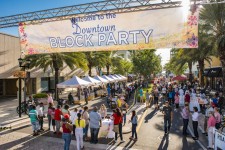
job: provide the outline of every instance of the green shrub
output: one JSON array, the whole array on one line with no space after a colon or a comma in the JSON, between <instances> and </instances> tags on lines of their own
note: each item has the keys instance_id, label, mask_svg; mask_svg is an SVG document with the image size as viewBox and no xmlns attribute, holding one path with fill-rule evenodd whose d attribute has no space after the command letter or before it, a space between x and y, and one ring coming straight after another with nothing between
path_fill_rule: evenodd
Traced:
<instances>
[{"instance_id":1,"label":"green shrub","mask_svg":"<svg viewBox=\"0 0 225 150\"><path fill-rule=\"evenodd\" d=\"M47 98L49 96L45 93L40 93L33 95L33 98Z\"/></svg>"}]
</instances>

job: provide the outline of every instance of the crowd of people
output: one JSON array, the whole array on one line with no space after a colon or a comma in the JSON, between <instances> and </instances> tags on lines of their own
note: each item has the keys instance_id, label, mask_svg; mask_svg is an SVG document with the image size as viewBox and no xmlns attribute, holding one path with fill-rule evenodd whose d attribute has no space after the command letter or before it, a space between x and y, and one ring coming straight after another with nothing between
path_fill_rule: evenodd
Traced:
<instances>
[{"instance_id":1,"label":"crowd of people","mask_svg":"<svg viewBox=\"0 0 225 150\"><path fill-rule=\"evenodd\" d=\"M208 136L208 148L213 150L214 136L214 129L219 129L221 126L222 116L221 112L225 107L225 101L222 92L216 92L214 96L210 100L210 98L206 99L205 89L197 89L196 83L187 82L179 84L175 82L166 81L164 77L164 79L159 79L155 80L155 81L151 95L147 94L145 95L150 97L152 96L154 100L153 101L155 105L155 109L159 109L158 102L160 94L160 98L163 104L165 104L163 108L162 107L162 112L164 116L164 128L165 134L169 134L171 123L173 116L173 107L175 111L180 111L182 115L183 121L183 135L186 136L190 134L187 131L188 124L190 118L193 126L194 134L193 140L198 140L199 136L198 131L199 118L200 114L198 113L203 113L205 118L204 127L205 135ZM194 101L196 105L190 105ZM198 103L199 101L203 101L203 103Z\"/></svg>"},{"instance_id":2,"label":"crowd of people","mask_svg":"<svg viewBox=\"0 0 225 150\"><path fill-rule=\"evenodd\" d=\"M84 148L84 141L88 141L93 144L98 144L98 135L104 119L108 119L112 120L114 125L112 130L115 132L114 141L117 142L118 134L120 137L120 142L124 142L122 131L127 121L127 117L126 117L128 106L126 96L121 94L117 92L117 95L110 90L108 97L111 101L115 101L116 106L113 110L113 114L111 115L108 114L105 104L102 104L99 109L96 105L90 112L87 105L79 108L75 108L72 110L69 109L69 105L67 103L55 105L53 100L49 95L48 103L48 107L46 111L42 102L38 106L32 105L31 109L29 113L31 123L33 131L33 136L37 136L44 130L43 125L43 121L46 116L48 120L48 129L46 130L52 131L55 136L62 137L65 142L64 146L64 150L68 150L73 136L75 137L77 144L77 149L79 150ZM132 116L129 121L132 125L132 135L130 139L137 140L137 134L136 130L137 124L137 116L135 111L133 111ZM129 98L135 89L132 89L133 85L130 85L125 89ZM88 137L88 134L90 128L90 137ZM68 99L71 98L71 94L69 94Z\"/></svg>"}]
</instances>

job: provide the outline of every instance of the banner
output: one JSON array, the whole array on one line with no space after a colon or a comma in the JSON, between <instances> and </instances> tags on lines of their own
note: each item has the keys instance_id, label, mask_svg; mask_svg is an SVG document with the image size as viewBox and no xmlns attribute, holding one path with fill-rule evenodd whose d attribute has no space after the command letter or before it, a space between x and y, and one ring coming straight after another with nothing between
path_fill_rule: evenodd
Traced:
<instances>
[{"instance_id":1,"label":"banner","mask_svg":"<svg viewBox=\"0 0 225 150\"><path fill-rule=\"evenodd\" d=\"M215 139L214 146L214 150L224 150L225 148L225 133L222 132L221 134L220 132L216 130L215 133Z\"/></svg>"},{"instance_id":2,"label":"banner","mask_svg":"<svg viewBox=\"0 0 225 150\"><path fill-rule=\"evenodd\" d=\"M20 41L23 55L34 54L64 52L96 51L128 50L154 49L159 48L198 48L198 11L192 13L184 10L181 6L177 8L173 8L153 10L149 10L114 14L110 13L85 16L77 15L68 20L64 20L31 25L26 25L26 23L20 23L19 25Z\"/></svg>"}]
</instances>

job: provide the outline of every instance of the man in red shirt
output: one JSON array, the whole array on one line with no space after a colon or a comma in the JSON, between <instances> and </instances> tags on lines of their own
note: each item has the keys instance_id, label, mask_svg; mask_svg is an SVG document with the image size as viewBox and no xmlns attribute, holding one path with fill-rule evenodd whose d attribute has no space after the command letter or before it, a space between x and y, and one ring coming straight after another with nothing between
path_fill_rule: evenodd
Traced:
<instances>
[{"instance_id":1,"label":"man in red shirt","mask_svg":"<svg viewBox=\"0 0 225 150\"><path fill-rule=\"evenodd\" d=\"M59 136L60 133L60 125L61 119L61 115L63 115L61 111L61 107L62 106L58 105L56 110L55 111L55 117L54 115L56 126L56 131Z\"/></svg>"}]
</instances>

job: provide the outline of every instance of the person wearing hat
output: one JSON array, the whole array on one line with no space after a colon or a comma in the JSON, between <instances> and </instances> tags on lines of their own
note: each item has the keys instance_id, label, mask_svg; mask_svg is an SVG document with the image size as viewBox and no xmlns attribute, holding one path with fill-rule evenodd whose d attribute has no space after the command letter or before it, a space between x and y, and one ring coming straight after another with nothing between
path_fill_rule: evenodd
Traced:
<instances>
[{"instance_id":1,"label":"person wearing hat","mask_svg":"<svg viewBox=\"0 0 225 150\"><path fill-rule=\"evenodd\" d=\"M171 125L171 121L173 117L173 114L171 106L169 106L169 102L167 101L166 100L165 105L163 108L162 112L164 116L164 128L165 134L168 134L170 130Z\"/></svg>"},{"instance_id":2,"label":"person wearing hat","mask_svg":"<svg viewBox=\"0 0 225 150\"><path fill-rule=\"evenodd\" d=\"M69 119L70 117L67 113L65 116L64 114L64 119L62 123L62 131L63 129L62 137L64 140L65 141L64 146L64 150L69 150L72 136L71 133L71 132L73 129L73 125L71 124Z\"/></svg>"}]
</instances>

